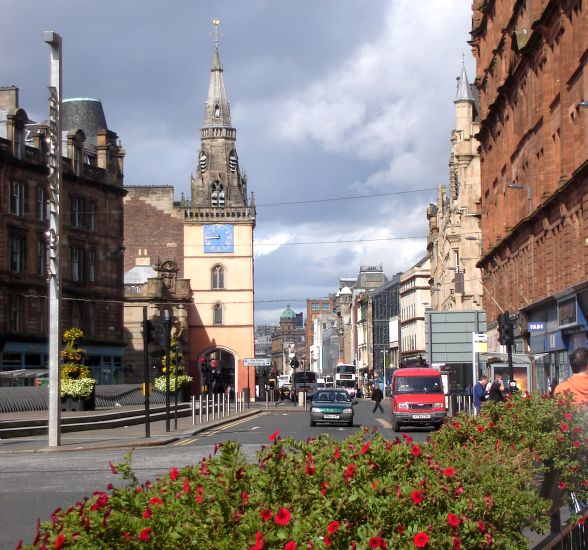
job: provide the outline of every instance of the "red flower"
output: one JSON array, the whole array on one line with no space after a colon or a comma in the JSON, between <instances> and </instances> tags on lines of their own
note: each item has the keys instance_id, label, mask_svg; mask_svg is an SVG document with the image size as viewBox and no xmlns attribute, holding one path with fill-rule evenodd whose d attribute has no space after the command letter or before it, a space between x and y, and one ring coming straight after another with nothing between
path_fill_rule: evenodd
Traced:
<instances>
[{"instance_id":1,"label":"red flower","mask_svg":"<svg viewBox=\"0 0 588 550\"><path fill-rule=\"evenodd\" d=\"M323 496L327 496L326 495L327 490L330 486L328 482L323 482L321 486L321 493Z\"/></svg>"},{"instance_id":2,"label":"red flower","mask_svg":"<svg viewBox=\"0 0 588 550\"><path fill-rule=\"evenodd\" d=\"M178 472L178 468L174 467L172 467L170 471L170 477L172 481L175 481L177 479L179 471Z\"/></svg>"},{"instance_id":3,"label":"red flower","mask_svg":"<svg viewBox=\"0 0 588 550\"><path fill-rule=\"evenodd\" d=\"M458 486L455 491L455 495L458 496L459 496L464 492L464 488L462 486Z\"/></svg>"},{"instance_id":4,"label":"red flower","mask_svg":"<svg viewBox=\"0 0 588 550\"><path fill-rule=\"evenodd\" d=\"M260 512L260 516L262 520L267 521L271 520L273 516L272 515L271 511L269 509L265 509Z\"/></svg>"},{"instance_id":5,"label":"red flower","mask_svg":"<svg viewBox=\"0 0 588 550\"><path fill-rule=\"evenodd\" d=\"M197 503L201 504L203 501L203 489L201 485L198 485L196 489L196 497Z\"/></svg>"},{"instance_id":6,"label":"red flower","mask_svg":"<svg viewBox=\"0 0 588 550\"><path fill-rule=\"evenodd\" d=\"M151 510L149 506L147 506L144 511L143 514L143 518L148 519L150 519L152 515Z\"/></svg>"},{"instance_id":7,"label":"red flower","mask_svg":"<svg viewBox=\"0 0 588 550\"><path fill-rule=\"evenodd\" d=\"M396 532L402 535L405 531L405 527L402 525L398 525L396 528Z\"/></svg>"},{"instance_id":8,"label":"red flower","mask_svg":"<svg viewBox=\"0 0 588 550\"><path fill-rule=\"evenodd\" d=\"M484 522L482 520L478 520L478 526L481 532L484 533L486 531L486 527Z\"/></svg>"},{"instance_id":9,"label":"red flower","mask_svg":"<svg viewBox=\"0 0 588 550\"><path fill-rule=\"evenodd\" d=\"M377 536L378 537L371 537L369 543L369 548L379 548L386 549L387 547L385 539L381 537Z\"/></svg>"},{"instance_id":10,"label":"red flower","mask_svg":"<svg viewBox=\"0 0 588 550\"><path fill-rule=\"evenodd\" d=\"M424 499L424 495L419 491L416 490L412 492L410 496L415 505L419 505Z\"/></svg>"},{"instance_id":11,"label":"red flower","mask_svg":"<svg viewBox=\"0 0 588 550\"><path fill-rule=\"evenodd\" d=\"M288 524L291 518L291 514L289 510L285 508L280 508L277 512L274 518L274 521L277 525L284 526Z\"/></svg>"},{"instance_id":12,"label":"red flower","mask_svg":"<svg viewBox=\"0 0 588 550\"><path fill-rule=\"evenodd\" d=\"M261 550L263 549L264 541L263 535L261 531L257 531L255 537L256 535L256 542L254 546L252 546L250 550Z\"/></svg>"},{"instance_id":13,"label":"red flower","mask_svg":"<svg viewBox=\"0 0 588 550\"><path fill-rule=\"evenodd\" d=\"M326 535L323 540L323 541L326 546L330 546L332 541L329 535Z\"/></svg>"},{"instance_id":14,"label":"red flower","mask_svg":"<svg viewBox=\"0 0 588 550\"><path fill-rule=\"evenodd\" d=\"M279 437L279 431L275 431L270 435L268 439L272 442L276 441Z\"/></svg>"},{"instance_id":15,"label":"red flower","mask_svg":"<svg viewBox=\"0 0 588 550\"><path fill-rule=\"evenodd\" d=\"M417 445L413 445L411 450L411 454L416 457L419 457L421 454L421 450L419 446Z\"/></svg>"},{"instance_id":16,"label":"red flower","mask_svg":"<svg viewBox=\"0 0 588 550\"><path fill-rule=\"evenodd\" d=\"M334 534L335 533L339 530L340 526L340 522L335 520L328 524L327 530L330 534Z\"/></svg>"},{"instance_id":17,"label":"red flower","mask_svg":"<svg viewBox=\"0 0 588 550\"><path fill-rule=\"evenodd\" d=\"M373 490L375 490L377 486L377 482L376 481L372 481L371 484Z\"/></svg>"},{"instance_id":18,"label":"red flower","mask_svg":"<svg viewBox=\"0 0 588 550\"><path fill-rule=\"evenodd\" d=\"M183 490L184 494L188 494L189 492L190 487L189 480L187 477L184 477L183 482Z\"/></svg>"},{"instance_id":19,"label":"red flower","mask_svg":"<svg viewBox=\"0 0 588 550\"><path fill-rule=\"evenodd\" d=\"M415 535L413 539L414 545L418 548L423 548L428 544L429 538L426 532L424 530L423 532L419 532Z\"/></svg>"},{"instance_id":20,"label":"red flower","mask_svg":"<svg viewBox=\"0 0 588 550\"><path fill-rule=\"evenodd\" d=\"M561 481L560 481L558 485L559 489L562 490L566 488L566 486L565 482Z\"/></svg>"},{"instance_id":21,"label":"red flower","mask_svg":"<svg viewBox=\"0 0 588 550\"><path fill-rule=\"evenodd\" d=\"M151 505L155 505L156 504L161 505L163 504L163 500L159 497L152 497L149 502L150 502Z\"/></svg>"},{"instance_id":22,"label":"red flower","mask_svg":"<svg viewBox=\"0 0 588 550\"><path fill-rule=\"evenodd\" d=\"M451 477L455 475L455 471L454 468L450 467L446 467L443 471L443 474L447 477Z\"/></svg>"},{"instance_id":23,"label":"red flower","mask_svg":"<svg viewBox=\"0 0 588 550\"><path fill-rule=\"evenodd\" d=\"M316 469L311 463L310 463L305 466L305 472L308 476L312 476L315 473Z\"/></svg>"},{"instance_id":24,"label":"red flower","mask_svg":"<svg viewBox=\"0 0 588 550\"><path fill-rule=\"evenodd\" d=\"M402 433L402 438L404 438L405 439L407 444L413 443L412 442L412 437L404 433Z\"/></svg>"},{"instance_id":25,"label":"red flower","mask_svg":"<svg viewBox=\"0 0 588 550\"><path fill-rule=\"evenodd\" d=\"M244 507L249 505L248 493L244 490L243 490L241 496Z\"/></svg>"},{"instance_id":26,"label":"red flower","mask_svg":"<svg viewBox=\"0 0 588 550\"><path fill-rule=\"evenodd\" d=\"M460 523L461 521L458 515L457 515L453 513L449 513L447 517L448 521L448 522L452 528L456 528Z\"/></svg>"},{"instance_id":27,"label":"red flower","mask_svg":"<svg viewBox=\"0 0 588 550\"><path fill-rule=\"evenodd\" d=\"M345 479L347 481L353 477L355 473L357 468L355 464L354 463L350 463L347 467L345 472L344 472L343 476Z\"/></svg>"},{"instance_id":28,"label":"red flower","mask_svg":"<svg viewBox=\"0 0 588 550\"><path fill-rule=\"evenodd\" d=\"M454 550L461 550L461 539L457 536L453 538L453 546Z\"/></svg>"},{"instance_id":29,"label":"red flower","mask_svg":"<svg viewBox=\"0 0 588 550\"><path fill-rule=\"evenodd\" d=\"M340 449L337 447L335 450L333 455L335 459L339 459L340 457Z\"/></svg>"},{"instance_id":30,"label":"red flower","mask_svg":"<svg viewBox=\"0 0 588 550\"><path fill-rule=\"evenodd\" d=\"M477 431L481 433L484 432L485 429L484 426L480 425L477 426Z\"/></svg>"},{"instance_id":31,"label":"red flower","mask_svg":"<svg viewBox=\"0 0 588 550\"><path fill-rule=\"evenodd\" d=\"M146 528L145 528L140 532L140 536L141 540L145 541L145 542L149 540L151 535L152 529L153 528L148 527Z\"/></svg>"},{"instance_id":32,"label":"red flower","mask_svg":"<svg viewBox=\"0 0 588 550\"><path fill-rule=\"evenodd\" d=\"M487 533L485 536L486 543L489 545L492 544L492 539L491 535Z\"/></svg>"},{"instance_id":33,"label":"red flower","mask_svg":"<svg viewBox=\"0 0 588 550\"><path fill-rule=\"evenodd\" d=\"M571 413L567 413L564 415L567 420L572 420L573 416Z\"/></svg>"},{"instance_id":34,"label":"red flower","mask_svg":"<svg viewBox=\"0 0 588 550\"><path fill-rule=\"evenodd\" d=\"M117 474L118 472L116 466L111 463L113 462L109 462L109 466L112 474Z\"/></svg>"},{"instance_id":35,"label":"red flower","mask_svg":"<svg viewBox=\"0 0 588 550\"><path fill-rule=\"evenodd\" d=\"M106 494L101 492L93 493L98 495L98 497L95 503L91 506L91 511L95 511L105 506L106 506L107 502L108 502L108 498Z\"/></svg>"},{"instance_id":36,"label":"red flower","mask_svg":"<svg viewBox=\"0 0 588 550\"><path fill-rule=\"evenodd\" d=\"M57 537L54 543L54 548L55 550L59 550L63 548L65 541L65 535L61 532Z\"/></svg>"},{"instance_id":37,"label":"red flower","mask_svg":"<svg viewBox=\"0 0 588 550\"><path fill-rule=\"evenodd\" d=\"M284 547L284 550L296 550L297 546L297 543L294 541L288 541Z\"/></svg>"},{"instance_id":38,"label":"red flower","mask_svg":"<svg viewBox=\"0 0 588 550\"><path fill-rule=\"evenodd\" d=\"M360 454L366 454L368 451L372 442L368 441L361 447L360 452Z\"/></svg>"},{"instance_id":39,"label":"red flower","mask_svg":"<svg viewBox=\"0 0 588 550\"><path fill-rule=\"evenodd\" d=\"M565 433L566 432L568 431L569 427L570 426L566 423L561 423L560 426L561 431Z\"/></svg>"}]
</instances>

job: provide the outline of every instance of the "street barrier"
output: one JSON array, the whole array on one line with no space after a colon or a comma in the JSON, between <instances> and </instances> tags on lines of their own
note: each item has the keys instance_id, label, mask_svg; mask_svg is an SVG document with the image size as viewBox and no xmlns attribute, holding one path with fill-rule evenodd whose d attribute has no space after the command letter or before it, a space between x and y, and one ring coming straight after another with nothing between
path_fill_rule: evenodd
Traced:
<instances>
[{"instance_id":1,"label":"street barrier","mask_svg":"<svg viewBox=\"0 0 588 550\"><path fill-rule=\"evenodd\" d=\"M233 411L233 405L228 395L224 394L221 395L215 394L210 395L200 395L198 398L198 411L199 423L203 424L203 416L207 423L212 416L212 420L223 418L231 415ZM245 401L246 397L244 392L239 392L235 394L234 409L234 413L237 414L244 411L245 407ZM192 425L196 425L196 399L194 395L192 398Z\"/></svg>"}]
</instances>

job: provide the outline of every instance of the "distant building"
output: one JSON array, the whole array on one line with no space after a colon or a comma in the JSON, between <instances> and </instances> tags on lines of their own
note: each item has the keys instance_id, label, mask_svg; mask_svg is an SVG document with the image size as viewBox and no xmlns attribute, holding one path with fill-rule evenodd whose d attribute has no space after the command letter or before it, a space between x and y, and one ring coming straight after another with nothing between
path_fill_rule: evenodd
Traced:
<instances>
[{"instance_id":1,"label":"distant building","mask_svg":"<svg viewBox=\"0 0 588 550\"><path fill-rule=\"evenodd\" d=\"M61 319L63 329L78 327L84 331L85 362L100 384L125 382L125 374L121 360L124 352L123 321L123 163L125 153L116 134L108 128L101 102L95 99L64 99L61 107L62 133L61 243L60 262L62 299ZM48 131L47 122L33 123L19 104L19 90L15 87L2 87L0 93L0 247L3 251L0 261L0 370L48 369L48 288L47 275L48 257L47 242L49 193L46 138Z\"/></svg>"},{"instance_id":2,"label":"distant building","mask_svg":"<svg viewBox=\"0 0 588 550\"><path fill-rule=\"evenodd\" d=\"M320 372L320 362L318 359L320 352L315 341L314 335L315 327L315 320L325 314L332 314L334 307L334 301L333 297L326 298L306 299L306 315L305 334L307 349L306 355L309 360L309 364L314 365Z\"/></svg>"},{"instance_id":3,"label":"distant building","mask_svg":"<svg viewBox=\"0 0 588 550\"><path fill-rule=\"evenodd\" d=\"M396 273L390 281L370 292L372 305L373 347L373 360L374 370L383 375L385 367L395 367L399 366L398 343L398 319L400 312L400 283L401 273Z\"/></svg>"},{"instance_id":4,"label":"distant building","mask_svg":"<svg viewBox=\"0 0 588 550\"><path fill-rule=\"evenodd\" d=\"M291 374L291 370L290 361L296 357L301 368L305 367L308 368L306 353L305 328L299 326L297 322L297 315L289 306L281 313L278 330L272 335L271 351L272 363L272 368L276 370L277 374Z\"/></svg>"}]
</instances>

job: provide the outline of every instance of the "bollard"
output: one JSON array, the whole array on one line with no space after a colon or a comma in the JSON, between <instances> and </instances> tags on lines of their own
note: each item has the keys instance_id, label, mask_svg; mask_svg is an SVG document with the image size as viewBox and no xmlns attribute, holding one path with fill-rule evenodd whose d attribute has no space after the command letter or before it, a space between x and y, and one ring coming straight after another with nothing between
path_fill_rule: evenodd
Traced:
<instances>
[{"instance_id":1,"label":"bollard","mask_svg":"<svg viewBox=\"0 0 588 550\"><path fill-rule=\"evenodd\" d=\"M199 422L201 425L203 421L202 412L202 396L200 393L199 398Z\"/></svg>"},{"instance_id":2,"label":"bollard","mask_svg":"<svg viewBox=\"0 0 588 550\"><path fill-rule=\"evenodd\" d=\"M269 408L269 394L266 390L265 396L266 394L266 405L265 407L267 411Z\"/></svg>"},{"instance_id":3,"label":"bollard","mask_svg":"<svg viewBox=\"0 0 588 550\"><path fill-rule=\"evenodd\" d=\"M194 427L195 423L195 396L193 395L191 396L192 408L192 424Z\"/></svg>"},{"instance_id":4,"label":"bollard","mask_svg":"<svg viewBox=\"0 0 588 550\"><path fill-rule=\"evenodd\" d=\"M207 394L206 399L206 422L210 421L209 420L209 397Z\"/></svg>"},{"instance_id":5,"label":"bollard","mask_svg":"<svg viewBox=\"0 0 588 550\"><path fill-rule=\"evenodd\" d=\"M213 393L212 396L212 420L214 421L216 417L216 394Z\"/></svg>"}]
</instances>

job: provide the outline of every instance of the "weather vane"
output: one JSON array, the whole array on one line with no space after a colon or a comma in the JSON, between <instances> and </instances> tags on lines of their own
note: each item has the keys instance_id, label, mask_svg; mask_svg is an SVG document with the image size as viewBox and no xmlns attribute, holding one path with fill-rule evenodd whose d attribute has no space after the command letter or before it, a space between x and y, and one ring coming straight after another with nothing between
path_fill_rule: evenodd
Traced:
<instances>
[{"instance_id":1,"label":"weather vane","mask_svg":"<svg viewBox=\"0 0 588 550\"><path fill-rule=\"evenodd\" d=\"M212 22L214 26L214 37L215 47L218 47L219 27L221 23L222 22L218 19L213 19ZM222 32L221 35L222 37Z\"/></svg>"}]
</instances>

